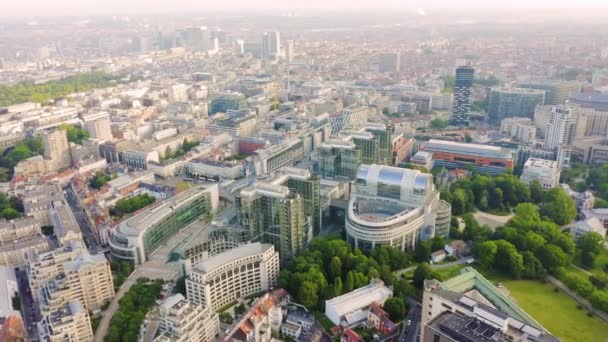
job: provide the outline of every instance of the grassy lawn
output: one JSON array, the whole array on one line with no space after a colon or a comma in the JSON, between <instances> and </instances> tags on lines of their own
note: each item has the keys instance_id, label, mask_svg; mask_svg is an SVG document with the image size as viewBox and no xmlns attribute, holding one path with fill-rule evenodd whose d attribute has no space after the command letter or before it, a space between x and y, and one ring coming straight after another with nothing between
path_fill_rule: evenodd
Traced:
<instances>
[{"instance_id":1,"label":"grassy lawn","mask_svg":"<svg viewBox=\"0 0 608 342\"><path fill-rule=\"evenodd\" d=\"M593 317L588 317L585 311L577 308L576 302L566 295L560 292L554 292L554 287L537 281L521 280L509 280L494 274L487 274L488 279L502 283L510 292L510 296L528 313L563 342L594 341L605 341L608 337L608 325Z\"/></svg>"},{"instance_id":2,"label":"grassy lawn","mask_svg":"<svg viewBox=\"0 0 608 342\"><path fill-rule=\"evenodd\" d=\"M461 269L470 265L466 265L462 264L464 265L459 265L451 266L446 268L438 269L434 269L433 272L439 276L443 281L447 280L460 274Z\"/></svg>"}]
</instances>

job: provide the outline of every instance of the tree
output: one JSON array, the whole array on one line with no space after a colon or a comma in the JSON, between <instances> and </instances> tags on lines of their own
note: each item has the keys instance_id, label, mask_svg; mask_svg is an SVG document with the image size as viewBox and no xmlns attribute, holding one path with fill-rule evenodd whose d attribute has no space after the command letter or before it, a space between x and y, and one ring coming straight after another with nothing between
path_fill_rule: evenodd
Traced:
<instances>
[{"instance_id":1,"label":"tree","mask_svg":"<svg viewBox=\"0 0 608 342\"><path fill-rule=\"evenodd\" d=\"M341 260L338 256L334 256L331 260L329 267L329 272L328 276L331 278L340 277L342 276L342 264Z\"/></svg>"},{"instance_id":2,"label":"tree","mask_svg":"<svg viewBox=\"0 0 608 342\"><path fill-rule=\"evenodd\" d=\"M82 145L82 141L88 139L89 137L89 132L86 131L69 124L63 124L59 126L59 129L64 130L66 131L67 139L69 142L73 142L77 144Z\"/></svg>"},{"instance_id":3,"label":"tree","mask_svg":"<svg viewBox=\"0 0 608 342\"><path fill-rule=\"evenodd\" d=\"M557 224L562 225L570 223L576 217L577 213L576 207L574 202L570 195L568 195L562 188L552 188L545 193L544 201L541 205L541 215L545 216Z\"/></svg>"},{"instance_id":4,"label":"tree","mask_svg":"<svg viewBox=\"0 0 608 342\"><path fill-rule=\"evenodd\" d=\"M546 271L541 262L537 259L533 253L529 251L526 251L522 253L524 269L522 274L523 278L530 279L542 279L546 276Z\"/></svg>"},{"instance_id":5,"label":"tree","mask_svg":"<svg viewBox=\"0 0 608 342\"><path fill-rule=\"evenodd\" d=\"M430 266L427 262L423 262L419 264L415 270L413 277L413 283L414 287L421 289L423 287L424 281L425 279L429 279L434 275Z\"/></svg>"},{"instance_id":6,"label":"tree","mask_svg":"<svg viewBox=\"0 0 608 342\"><path fill-rule=\"evenodd\" d=\"M354 278L353 271L349 271L347 274L346 279L344 285L344 292L346 293L351 292L354 288Z\"/></svg>"},{"instance_id":7,"label":"tree","mask_svg":"<svg viewBox=\"0 0 608 342\"><path fill-rule=\"evenodd\" d=\"M5 219L8 220L12 220L21 217L21 215L18 211L14 209L9 207L4 209L0 212L0 216Z\"/></svg>"},{"instance_id":8,"label":"tree","mask_svg":"<svg viewBox=\"0 0 608 342\"><path fill-rule=\"evenodd\" d=\"M404 301L400 298L393 297L386 300L384 304L383 308L389 315L392 321L397 322L403 320L406 310Z\"/></svg>"},{"instance_id":9,"label":"tree","mask_svg":"<svg viewBox=\"0 0 608 342\"><path fill-rule=\"evenodd\" d=\"M491 267L494 263L498 249L496 243L493 241L486 241L484 242L475 244L473 250L476 262L483 268L487 269Z\"/></svg>"},{"instance_id":10,"label":"tree","mask_svg":"<svg viewBox=\"0 0 608 342\"><path fill-rule=\"evenodd\" d=\"M415 292L415 289L410 283L407 279L401 278L394 283L394 290L395 296L400 297L412 296Z\"/></svg>"},{"instance_id":11,"label":"tree","mask_svg":"<svg viewBox=\"0 0 608 342\"><path fill-rule=\"evenodd\" d=\"M431 128L436 129L445 129L448 125L447 121L439 118L438 118L431 120Z\"/></svg>"},{"instance_id":12,"label":"tree","mask_svg":"<svg viewBox=\"0 0 608 342\"><path fill-rule=\"evenodd\" d=\"M435 235L431 241L431 251L443 250L446 244L445 239L442 237L438 235Z\"/></svg>"},{"instance_id":13,"label":"tree","mask_svg":"<svg viewBox=\"0 0 608 342\"><path fill-rule=\"evenodd\" d=\"M578 238L576 245L582 252L586 252L594 254L599 254L603 250L604 242L604 238L599 234L595 232L589 232Z\"/></svg>"},{"instance_id":14,"label":"tree","mask_svg":"<svg viewBox=\"0 0 608 342\"><path fill-rule=\"evenodd\" d=\"M173 153L172 150L170 146L167 146L165 150L164 157L166 159L171 159L173 157Z\"/></svg>"},{"instance_id":15,"label":"tree","mask_svg":"<svg viewBox=\"0 0 608 342\"><path fill-rule=\"evenodd\" d=\"M452 214L457 215L461 215L467 212L467 199L466 192L462 189L456 189L452 194Z\"/></svg>"},{"instance_id":16,"label":"tree","mask_svg":"<svg viewBox=\"0 0 608 342\"><path fill-rule=\"evenodd\" d=\"M550 271L553 271L562 266L566 266L569 262L568 256L564 253L562 249L555 245L550 244L539 247L535 254L538 259L542 264L544 268Z\"/></svg>"},{"instance_id":17,"label":"tree","mask_svg":"<svg viewBox=\"0 0 608 342\"><path fill-rule=\"evenodd\" d=\"M415 260L419 262L427 262L430 260L432 251L431 248L429 241L421 241L418 245L415 250Z\"/></svg>"},{"instance_id":18,"label":"tree","mask_svg":"<svg viewBox=\"0 0 608 342\"><path fill-rule=\"evenodd\" d=\"M497 247L497 251L496 256L494 262L494 266L498 269L506 273L512 277L516 279L520 278L522 273L524 269L523 261L523 257L519 253L513 244L505 240L499 240L495 242Z\"/></svg>"},{"instance_id":19,"label":"tree","mask_svg":"<svg viewBox=\"0 0 608 342\"><path fill-rule=\"evenodd\" d=\"M342 294L343 292L343 283L341 278L340 277L336 277L334 280L334 296L338 296Z\"/></svg>"},{"instance_id":20,"label":"tree","mask_svg":"<svg viewBox=\"0 0 608 342\"><path fill-rule=\"evenodd\" d=\"M538 204L542 202L543 198L543 192L542 187L539 181L535 179L534 179L530 185L530 190L532 202Z\"/></svg>"},{"instance_id":21,"label":"tree","mask_svg":"<svg viewBox=\"0 0 608 342\"><path fill-rule=\"evenodd\" d=\"M301 303L307 307L312 308L316 306L318 301L318 290L317 286L313 283L308 281L304 281L306 282L302 283L298 292L298 298Z\"/></svg>"},{"instance_id":22,"label":"tree","mask_svg":"<svg viewBox=\"0 0 608 342\"><path fill-rule=\"evenodd\" d=\"M492 195L489 200L489 204L491 208L496 209L502 209L503 205L503 191L499 188L497 188L493 190Z\"/></svg>"}]
</instances>

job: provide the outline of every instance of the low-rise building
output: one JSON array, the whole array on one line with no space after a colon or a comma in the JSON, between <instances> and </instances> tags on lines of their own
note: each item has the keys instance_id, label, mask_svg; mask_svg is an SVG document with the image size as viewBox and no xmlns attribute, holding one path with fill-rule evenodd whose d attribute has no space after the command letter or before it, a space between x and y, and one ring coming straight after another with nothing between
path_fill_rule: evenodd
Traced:
<instances>
[{"instance_id":1,"label":"low-rise building","mask_svg":"<svg viewBox=\"0 0 608 342\"><path fill-rule=\"evenodd\" d=\"M556 161L534 158L529 158L524 165L523 171L521 177L520 176L521 181L530 186L534 180L538 181L544 191L551 189L559 185L560 175L561 171Z\"/></svg>"},{"instance_id":2,"label":"low-rise building","mask_svg":"<svg viewBox=\"0 0 608 342\"><path fill-rule=\"evenodd\" d=\"M41 224L39 220L31 216L25 217L9 221L4 220L0 221L0 265L5 265L15 267L25 266L27 253L34 251L37 252L46 252L49 248L49 244L48 240L42 233L40 228Z\"/></svg>"},{"instance_id":3,"label":"low-rise building","mask_svg":"<svg viewBox=\"0 0 608 342\"><path fill-rule=\"evenodd\" d=\"M357 316L361 316L362 319L367 319L367 308L373 303L381 305L389 298L393 296L392 290L385 286L382 281L377 280L364 287L356 289L350 292L326 301L325 306L325 315L336 325L348 326L352 323L346 315ZM363 315L356 315L359 311Z\"/></svg>"},{"instance_id":4,"label":"low-rise building","mask_svg":"<svg viewBox=\"0 0 608 342\"><path fill-rule=\"evenodd\" d=\"M571 229L571 234L575 241L584 235L590 232L594 232L605 238L607 230L599 219L595 217L590 218L576 222Z\"/></svg>"},{"instance_id":5,"label":"low-rise building","mask_svg":"<svg viewBox=\"0 0 608 342\"><path fill-rule=\"evenodd\" d=\"M187 174L194 176L218 177L226 179L233 179L245 176L245 167L243 162L225 162L207 159L198 159L198 158L189 161L187 165Z\"/></svg>"}]
</instances>

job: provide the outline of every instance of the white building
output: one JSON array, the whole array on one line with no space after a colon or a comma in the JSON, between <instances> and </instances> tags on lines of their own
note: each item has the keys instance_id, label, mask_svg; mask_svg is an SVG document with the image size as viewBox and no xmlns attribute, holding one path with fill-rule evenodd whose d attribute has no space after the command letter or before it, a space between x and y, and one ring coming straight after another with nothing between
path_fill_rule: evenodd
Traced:
<instances>
[{"instance_id":1,"label":"white building","mask_svg":"<svg viewBox=\"0 0 608 342\"><path fill-rule=\"evenodd\" d=\"M439 198L439 193L434 187L431 174L422 173L417 170L406 169L394 167L373 165L361 165L358 170L355 184L357 188L352 195L348 205L346 223L346 240L356 248L370 250L380 245L389 245L402 250L414 250L420 241L429 239L436 235L447 237L449 233L449 228L451 216L451 206Z\"/></svg>"},{"instance_id":2,"label":"white building","mask_svg":"<svg viewBox=\"0 0 608 342\"><path fill-rule=\"evenodd\" d=\"M226 179L233 179L241 177L245 175L245 167L243 163L239 162L235 163L218 161L207 159L193 159L187 163L187 173L194 176L220 177Z\"/></svg>"},{"instance_id":3,"label":"white building","mask_svg":"<svg viewBox=\"0 0 608 342\"><path fill-rule=\"evenodd\" d=\"M392 290L385 286L382 281L372 281L370 284L364 287L357 289L345 294L326 301L325 306L325 315L336 325L340 325L343 321L346 315L365 310L370 304L375 303L379 305L383 305L385 301L393 296ZM367 319L367 313L363 316Z\"/></svg>"},{"instance_id":4,"label":"white building","mask_svg":"<svg viewBox=\"0 0 608 342\"><path fill-rule=\"evenodd\" d=\"M158 342L208 342L215 341L215 337L219 332L219 315L209 308L193 304L189 302L180 294L176 294L166 299L160 306L159 328L160 336L153 341Z\"/></svg>"},{"instance_id":5,"label":"white building","mask_svg":"<svg viewBox=\"0 0 608 342\"><path fill-rule=\"evenodd\" d=\"M586 234L590 232L594 232L605 238L607 230L599 219L595 217L592 217L585 220L576 222L571 229L571 233L572 237L576 240Z\"/></svg>"},{"instance_id":6,"label":"white building","mask_svg":"<svg viewBox=\"0 0 608 342\"><path fill-rule=\"evenodd\" d=\"M545 147L551 149L556 149L563 145L570 145L572 142L574 137L576 121L572 108L564 105L560 105L558 106L554 106L550 115L547 133L545 137Z\"/></svg>"},{"instance_id":7,"label":"white building","mask_svg":"<svg viewBox=\"0 0 608 342\"><path fill-rule=\"evenodd\" d=\"M533 142L535 138L536 134L536 128L533 123L532 119L528 118L516 117L511 118L507 118L502 120L500 129L501 133L505 134L509 137L517 139L517 141L527 144Z\"/></svg>"},{"instance_id":8,"label":"white building","mask_svg":"<svg viewBox=\"0 0 608 342\"><path fill-rule=\"evenodd\" d=\"M216 255L201 262L188 271L188 275L186 280L187 296L194 304L202 305L215 310L239 298L263 291L267 291L276 284L279 271L279 256L273 245L256 242L247 244Z\"/></svg>"},{"instance_id":9,"label":"white building","mask_svg":"<svg viewBox=\"0 0 608 342\"><path fill-rule=\"evenodd\" d=\"M8 317L14 315L20 315L19 311L13 307L12 302L12 298L18 295L18 286L15 271L13 268L5 266L0 266L0 319Z\"/></svg>"},{"instance_id":10,"label":"white building","mask_svg":"<svg viewBox=\"0 0 608 342\"><path fill-rule=\"evenodd\" d=\"M546 191L559 185L560 175L561 171L556 161L534 158L529 158L524 165L522 174L520 178L522 182L526 183L527 185L531 185L534 180L538 180L543 190Z\"/></svg>"}]
</instances>

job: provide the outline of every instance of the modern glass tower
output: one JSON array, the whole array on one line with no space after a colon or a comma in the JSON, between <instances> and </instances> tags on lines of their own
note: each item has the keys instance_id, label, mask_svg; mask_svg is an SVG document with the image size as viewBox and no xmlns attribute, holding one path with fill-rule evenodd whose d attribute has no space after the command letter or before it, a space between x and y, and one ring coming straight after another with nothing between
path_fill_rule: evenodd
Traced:
<instances>
[{"instance_id":1,"label":"modern glass tower","mask_svg":"<svg viewBox=\"0 0 608 342\"><path fill-rule=\"evenodd\" d=\"M461 66L456 69L454 88L454 98L451 123L455 125L467 126L469 122L468 118L471 105L471 94L474 75L474 69L468 66Z\"/></svg>"}]
</instances>

